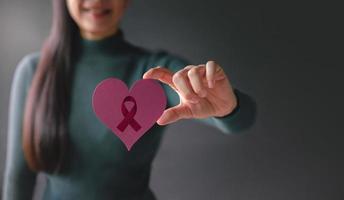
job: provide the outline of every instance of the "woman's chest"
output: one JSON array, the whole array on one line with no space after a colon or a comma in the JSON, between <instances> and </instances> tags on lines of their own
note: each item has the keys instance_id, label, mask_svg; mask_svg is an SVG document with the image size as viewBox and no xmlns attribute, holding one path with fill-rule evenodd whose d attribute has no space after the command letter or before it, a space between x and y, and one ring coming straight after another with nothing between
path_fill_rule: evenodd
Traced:
<instances>
[{"instance_id":1,"label":"woman's chest","mask_svg":"<svg viewBox=\"0 0 344 200\"><path fill-rule=\"evenodd\" d=\"M123 144L97 117L92 106L92 98L95 89L100 82L108 78L116 78L122 80L129 88L136 81L142 78L145 66L139 65L132 59L125 58L112 60L102 59L86 58L77 64L74 72L74 76L71 93L71 103L69 119L69 133L73 148L73 154L80 158L80 160L99 159L105 161L113 162L117 163L121 160L127 160L126 162L131 162L128 160L134 160L146 162L154 157L156 149L160 143L161 131L162 129L158 127L152 128L149 132L149 136L144 136L138 144L136 150L128 154ZM147 156L147 151L150 152ZM135 156L141 157L139 159Z\"/></svg>"}]
</instances>

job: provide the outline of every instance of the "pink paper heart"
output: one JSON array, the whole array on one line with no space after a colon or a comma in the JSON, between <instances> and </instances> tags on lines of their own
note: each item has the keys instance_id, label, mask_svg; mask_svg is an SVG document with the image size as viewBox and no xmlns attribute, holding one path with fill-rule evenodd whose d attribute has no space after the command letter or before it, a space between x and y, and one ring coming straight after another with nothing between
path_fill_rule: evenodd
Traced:
<instances>
[{"instance_id":1,"label":"pink paper heart","mask_svg":"<svg viewBox=\"0 0 344 200\"><path fill-rule=\"evenodd\" d=\"M123 142L128 150L129 151L136 142L152 127L162 114L166 106L166 97L163 89L156 80L148 79L143 79L135 82L129 91L125 83L118 79L114 78L108 78L99 83L96 87L93 94L92 103L93 109L96 115L100 120L103 123Z\"/></svg>"}]
</instances>

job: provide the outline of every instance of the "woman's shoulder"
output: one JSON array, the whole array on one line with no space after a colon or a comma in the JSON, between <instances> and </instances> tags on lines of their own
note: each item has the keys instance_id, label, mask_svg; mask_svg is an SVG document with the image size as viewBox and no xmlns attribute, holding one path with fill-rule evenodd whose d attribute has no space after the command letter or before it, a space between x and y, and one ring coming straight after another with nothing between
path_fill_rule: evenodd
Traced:
<instances>
[{"instance_id":1,"label":"woman's shoulder","mask_svg":"<svg viewBox=\"0 0 344 200\"><path fill-rule=\"evenodd\" d=\"M39 61L40 53L41 52L33 52L24 56L19 62L16 68L15 73L24 73L27 75L33 75Z\"/></svg>"},{"instance_id":2,"label":"woman's shoulder","mask_svg":"<svg viewBox=\"0 0 344 200\"><path fill-rule=\"evenodd\" d=\"M39 52L34 52L26 55L20 60L15 69L15 70L13 78L13 84L21 88L24 87L28 87L32 79L34 74L39 60L40 54Z\"/></svg>"}]
</instances>

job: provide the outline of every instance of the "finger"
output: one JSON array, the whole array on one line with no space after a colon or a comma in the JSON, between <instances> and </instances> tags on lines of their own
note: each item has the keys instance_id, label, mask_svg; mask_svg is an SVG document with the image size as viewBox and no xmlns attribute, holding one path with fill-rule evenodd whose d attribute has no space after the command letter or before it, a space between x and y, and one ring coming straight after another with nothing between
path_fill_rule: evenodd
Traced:
<instances>
[{"instance_id":1,"label":"finger","mask_svg":"<svg viewBox=\"0 0 344 200\"><path fill-rule=\"evenodd\" d=\"M186 107L185 107L181 105L177 105L177 106L170 108L164 111L164 112L161 117L157 120L157 123L160 125L166 125L177 121L181 119L187 118L191 118L191 114Z\"/></svg>"},{"instance_id":2,"label":"finger","mask_svg":"<svg viewBox=\"0 0 344 200\"><path fill-rule=\"evenodd\" d=\"M143 79L155 79L160 81L168 85L175 90L177 90L172 80L173 74L173 72L172 72L166 68L158 66L159 67L152 68L146 72L143 76Z\"/></svg>"},{"instance_id":3,"label":"finger","mask_svg":"<svg viewBox=\"0 0 344 200\"><path fill-rule=\"evenodd\" d=\"M195 93L199 96L203 98L204 97L207 95L207 92L204 86L202 79L202 75L201 71L205 71L201 69L204 67L198 66L190 69L187 74L189 79L189 81Z\"/></svg>"},{"instance_id":4,"label":"finger","mask_svg":"<svg viewBox=\"0 0 344 200\"><path fill-rule=\"evenodd\" d=\"M198 103L199 100L197 95L195 94L189 81L187 77L187 73L188 69L182 69L174 74L172 78L173 83L179 92L180 95L185 99L191 102L192 103Z\"/></svg>"},{"instance_id":5,"label":"finger","mask_svg":"<svg viewBox=\"0 0 344 200\"><path fill-rule=\"evenodd\" d=\"M211 88L213 88L215 83L215 79L214 81L215 75L217 64L213 61L208 61L206 64L206 78L208 83L208 87Z\"/></svg>"},{"instance_id":6,"label":"finger","mask_svg":"<svg viewBox=\"0 0 344 200\"><path fill-rule=\"evenodd\" d=\"M202 79L202 81L204 85L208 85L208 82L206 78L206 66L205 64L201 64L197 66L201 68L199 70L200 76ZM215 75L214 80L215 82L221 80L225 79L226 77L225 73L224 72L221 67L217 67L216 72L215 70Z\"/></svg>"}]
</instances>

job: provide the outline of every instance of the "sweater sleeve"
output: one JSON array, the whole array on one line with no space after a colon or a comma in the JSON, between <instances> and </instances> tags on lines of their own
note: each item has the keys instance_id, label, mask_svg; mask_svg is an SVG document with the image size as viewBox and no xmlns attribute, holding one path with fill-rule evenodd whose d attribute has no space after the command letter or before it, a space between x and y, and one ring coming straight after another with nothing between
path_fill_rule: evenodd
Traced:
<instances>
[{"instance_id":1,"label":"sweater sleeve","mask_svg":"<svg viewBox=\"0 0 344 200\"><path fill-rule=\"evenodd\" d=\"M31 199L32 197L36 178L36 174L29 169L25 160L22 145L22 122L24 106L27 93L33 72L32 71L34 63L33 55L28 55L22 59L16 68L13 79L11 88L9 112L7 143L7 151L5 172L3 190L3 200L10 200Z\"/></svg>"},{"instance_id":2,"label":"sweater sleeve","mask_svg":"<svg viewBox=\"0 0 344 200\"><path fill-rule=\"evenodd\" d=\"M197 119L197 121L201 122L216 128L225 134L230 134L239 133L249 128L254 124L256 116L256 104L252 97L251 97L238 89L234 88L234 92L238 101L238 106L234 110L234 111L226 116L220 117L211 117L204 119ZM155 54L156 60L155 66L161 66L166 67L172 71L175 72L181 69L190 64L189 62L182 58L169 54L165 52L160 52ZM167 95L168 101L168 107L170 107L179 104L179 98L176 92L174 92L168 85L163 85Z\"/></svg>"}]
</instances>

